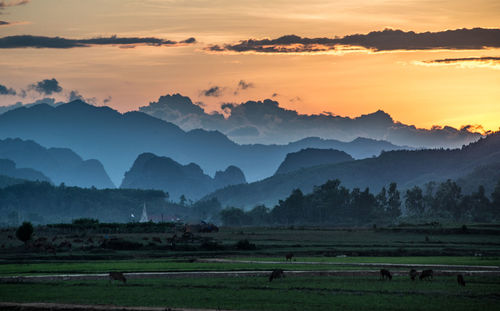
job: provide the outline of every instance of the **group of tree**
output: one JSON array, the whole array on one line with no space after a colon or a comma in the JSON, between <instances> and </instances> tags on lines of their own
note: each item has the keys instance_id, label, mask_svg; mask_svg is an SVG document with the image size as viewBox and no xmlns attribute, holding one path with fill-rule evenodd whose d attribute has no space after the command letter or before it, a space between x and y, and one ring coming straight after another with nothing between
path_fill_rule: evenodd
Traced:
<instances>
[{"instance_id":1,"label":"group of tree","mask_svg":"<svg viewBox=\"0 0 500 311\"><path fill-rule=\"evenodd\" d=\"M235 226L242 225L328 225L359 226L375 224L389 224L396 223L405 212L405 216L420 219L438 219L446 221L470 221L487 222L500 219L500 181L489 199L485 194L484 187L480 186L477 192L467 195L463 195L459 186L453 181L449 180L439 184L433 182L425 185L424 190L417 186L407 190L402 196L395 183L391 183L387 188L383 187L378 194L372 194L368 188L363 190L356 188L350 190L343 186L339 180L329 180L324 184L314 188L312 193L305 195L298 189L294 190L285 200L281 200L272 210L261 204L248 211L232 207L220 211L220 217L223 224Z\"/></svg>"}]
</instances>

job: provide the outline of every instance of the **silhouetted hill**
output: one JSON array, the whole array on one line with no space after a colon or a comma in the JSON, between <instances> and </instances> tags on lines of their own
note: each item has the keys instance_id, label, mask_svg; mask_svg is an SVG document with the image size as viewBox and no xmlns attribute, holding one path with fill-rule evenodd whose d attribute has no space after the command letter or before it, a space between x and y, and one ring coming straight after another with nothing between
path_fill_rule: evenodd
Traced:
<instances>
[{"instance_id":1,"label":"silhouetted hill","mask_svg":"<svg viewBox=\"0 0 500 311\"><path fill-rule=\"evenodd\" d=\"M309 148L307 149L303 149L297 152L293 152L286 155L285 161L282 162L280 166L276 172L276 174L283 174L288 173L304 168L320 165L328 164L332 164L354 160L354 158L342 151L331 149L319 149Z\"/></svg>"},{"instance_id":2,"label":"silhouetted hill","mask_svg":"<svg viewBox=\"0 0 500 311\"><path fill-rule=\"evenodd\" d=\"M19 179L17 178L11 177L4 175L0 175L0 188L4 188L9 186L18 184L26 182L28 180L23 179Z\"/></svg>"},{"instance_id":3,"label":"silhouetted hill","mask_svg":"<svg viewBox=\"0 0 500 311\"><path fill-rule=\"evenodd\" d=\"M17 168L16 163L8 159L0 159L0 175L1 175L13 178L18 179L33 181L42 181L51 182L51 180L42 173L36 170L29 168Z\"/></svg>"},{"instance_id":4,"label":"silhouetted hill","mask_svg":"<svg viewBox=\"0 0 500 311\"><path fill-rule=\"evenodd\" d=\"M32 141L24 141L20 139L6 139L0 141L0 158L10 159L16 163L18 167L28 168L32 168L41 172L52 180L56 184L64 183L69 186L105 188L113 188L115 187L99 161L95 160L84 160L70 149L60 148L51 148L47 149Z\"/></svg>"},{"instance_id":5,"label":"silhouetted hill","mask_svg":"<svg viewBox=\"0 0 500 311\"><path fill-rule=\"evenodd\" d=\"M69 148L84 158L98 159L102 164L115 184L120 184L125 173L140 154L149 152L162 156L167 156L180 164L197 163L206 173L213 175L218 170L224 169L230 164L241 168L248 180L253 181L267 177L273 174L288 153L307 148L335 149L345 151L356 158L377 155L382 150L392 150L402 148L385 142L372 140L348 142L315 138L307 139L285 145L238 145L218 131L195 130L185 132L175 125L136 111L122 114L108 107L95 107L78 100L55 107L43 104L15 109L0 115L0 138L12 138L31 139L44 146Z\"/></svg>"},{"instance_id":6,"label":"silhouetted hill","mask_svg":"<svg viewBox=\"0 0 500 311\"><path fill-rule=\"evenodd\" d=\"M373 191L377 191L392 182L398 183L398 187L402 189L432 181L443 181L447 179L457 179L461 177L465 177L479 167L491 165L495 165L500 162L500 133L496 133L460 149L448 150L441 149L437 150L396 151L382 153L379 157L328 165L317 166L284 174L276 175L258 182L242 185L232 186L215 192L206 198L216 197L222 204L239 207L252 207L257 204L263 203L270 206L274 205L278 200L288 196L293 189L299 188L305 193L311 192L314 185L320 185L331 179L340 179L343 185L349 188L358 187L362 189L368 187ZM494 170L488 174L495 174Z\"/></svg>"},{"instance_id":7,"label":"silhouetted hill","mask_svg":"<svg viewBox=\"0 0 500 311\"><path fill-rule=\"evenodd\" d=\"M237 167L231 166L227 168L224 172L217 172L214 179L204 173L202 169L197 165L193 163L186 165L182 165L167 157L159 157L151 153L144 153L139 156L129 171L125 173L125 177L120 188L152 189L157 190L162 190L169 193L170 198L177 201L182 194L189 199L195 200L219 188L245 182L244 174Z\"/></svg>"}]
</instances>

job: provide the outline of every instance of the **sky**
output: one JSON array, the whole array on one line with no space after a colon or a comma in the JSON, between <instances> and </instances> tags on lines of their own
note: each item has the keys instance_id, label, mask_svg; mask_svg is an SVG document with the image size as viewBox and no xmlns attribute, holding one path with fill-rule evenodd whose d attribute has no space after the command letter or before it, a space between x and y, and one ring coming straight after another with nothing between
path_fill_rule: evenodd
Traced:
<instances>
[{"instance_id":1,"label":"sky","mask_svg":"<svg viewBox=\"0 0 500 311\"><path fill-rule=\"evenodd\" d=\"M134 110L166 94L180 93L199 103L208 111L219 110L222 103L234 103L271 98L278 101L281 106L305 114L332 113L336 115L354 117L381 109L390 114L395 120L425 128L435 125L459 127L470 124L482 125L486 130L498 130L500 117L500 34L492 30L500 28L500 2L496 0L391 1L369 0L336 1L256 0L243 1L223 0L0 0L0 105L10 105L19 101L28 103L47 96L64 101L79 96L98 105L107 105L122 112ZM378 38L372 45L344 44L353 34L361 34L370 39L369 33L388 29L419 33L432 32L441 41L446 30L484 28L484 47L467 42L479 36L458 30L457 36L463 39L458 46L455 41L431 47L404 40L396 42L395 48L386 48ZM306 44L304 38L329 38L328 44ZM288 40L272 40L294 34L300 39Z\"/></svg>"}]
</instances>

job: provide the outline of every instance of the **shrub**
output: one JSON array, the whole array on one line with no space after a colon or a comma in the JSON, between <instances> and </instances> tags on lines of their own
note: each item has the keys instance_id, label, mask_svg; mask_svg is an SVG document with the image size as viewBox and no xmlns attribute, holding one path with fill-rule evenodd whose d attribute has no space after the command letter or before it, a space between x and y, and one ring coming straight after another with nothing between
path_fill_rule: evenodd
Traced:
<instances>
[{"instance_id":1,"label":"shrub","mask_svg":"<svg viewBox=\"0 0 500 311\"><path fill-rule=\"evenodd\" d=\"M32 224L29 222L23 222L23 223L16 231L16 237L21 241L26 244L30 239L31 241L32 235L34 230Z\"/></svg>"}]
</instances>

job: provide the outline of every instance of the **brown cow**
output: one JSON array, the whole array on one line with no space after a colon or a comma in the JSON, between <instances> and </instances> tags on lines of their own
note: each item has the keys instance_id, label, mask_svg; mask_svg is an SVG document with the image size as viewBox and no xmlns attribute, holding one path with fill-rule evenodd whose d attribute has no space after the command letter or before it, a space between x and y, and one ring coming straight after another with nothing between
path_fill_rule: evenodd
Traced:
<instances>
[{"instance_id":1,"label":"brown cow","mask_svg":"<svg viewBox=\"0 0 500 311\"><path fill-rule=\"evenodd\" d=\"M294 254L293 253L289 253L285 255L286 261L290 261L288 260L292 261L292 259L294 256Z\"/></svg>"},{"instance_id":2,"label":"brown cow","mask_svg":"<svg viewBox=\"0 0 500 311\"><path fill-rule=\"evenodd\" d=\"M457 276L457 281L459 285L464 286L465 286L465 281L463 275L459 274Z\"/></svg>"},{"instance_id":3,"label":"brown cow","mask_svg":"<svg viewBox=\"0 0 500 311\"><path fill-rule=\"evenodd\" d=\"M423 270L421 274L420 275L419 279L422 280L426 279L431 280L433 279L433 270Z\"/></svg>"},{"instance_id":4,"label":"brown cow","mask_svg":"<svg viewBox=\"0 0 500 311\"><path fill-rule=\"evenodd\" d=\"M109 281L111 282L113 280L121 281L125 284L126 283L126 279L122 272L110 272L109 275Z\"/></svg>"},{"instance_id":5,"label":"brown cow","mask_svg":"<svg viewBox=\"0 0 500 311\"><path fill-rule=\"evenodd\" d=\"M269 277L269 282L270 282L274 279L285 277L284 275L284 271L281 269L276 269L272 271L270 276Z\"/></svg>"},{"instance_id":6,"label":"brown cow","mask_svg":"<svg viewBox=\"0 0 500 311\"><path fill-rule=\"evenodd\" d=\"M392 276L389 270L383 269L382 270L381 268L380 273L382 280L386 279L391 280L392 280Z\"/></svg>"},{"instance_id":7,"label":"brown cow","mask_svg":"<svg viewBox=\"0 0 500 311\"><path fill-rule=\"evenodd\" d=\"M411 269L409 273L411 280L414 281L418 275L418 273L415 269Z\"/></svg>"}]
</instances>

